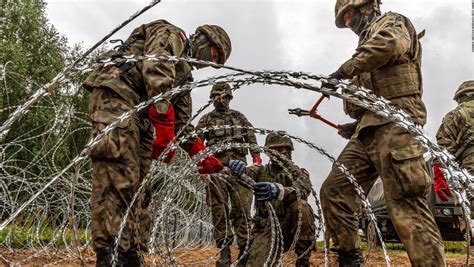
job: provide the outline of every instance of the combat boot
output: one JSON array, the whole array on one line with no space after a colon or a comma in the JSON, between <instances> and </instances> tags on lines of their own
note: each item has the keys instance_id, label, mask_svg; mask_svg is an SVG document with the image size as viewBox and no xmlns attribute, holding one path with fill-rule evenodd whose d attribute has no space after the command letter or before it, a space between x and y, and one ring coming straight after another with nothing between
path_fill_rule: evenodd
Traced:
<instances>
[{"instance_id":1,"label":"combat boot","mask_svg":"<svg viewBox=\"0 0 474 267\"><path fill-rule=\"evenodd\" d=\"M96 253L96 267L109 267L113 266L112 261L113 257L113 253L114 253L112 248L106 247L108 248L103 248L99 249ZM124 253L119 252L116 259L115 260L115 266L118 267L125 267L126 265L126 260L123 254ZM128 265L131 266L138 266L136 265Z\"/></svg>"},{"instance_id":2,"label":"combat boot","mask_svg":"<svg viewBox=\"0 0 474 267\"><path fill-rule=\"evenodd\" d=\"M302 259L304 258L300 258L296 260L295 267L307 267L311 266L309 264L309 259L306 258Z\"/></svg>"},{"instance_id":3,"label":"combat boot","mask_svg":"<svg viewBox=\"0 0 474 267\"><path fill-rule=\"evenodd\" d=\"M338 251L338 257L339 267L358 267L362 266L363 260L360 249L356 249L349 252Z\"/></svg>"},{"instance_id":4,"label":"combat boot","mask_svg":"<svg viewBox=\"0 0 474 267\"><path fill-rule=\"evenodd\" d=\"M245 246L241 247L239 249L238 259L240 259L238 263L237 262L237 267L242 267L247 266L248 259L249 255L249 251L245 251ZM245 252L245 256L244 254Z\"/></svg>"},{"instance_id":5,"label":"combat boot","mask_svg":"<svg viewBox=\"0 0 474 267\"><path fill-rule=\"evenodd\" d=\"M124 267L137 267L144 266L144 260L142 256L140 255L139 254L136 248L132 248L127 251L128 252L122 253L122 255L124 259Z\"/></svg>"},{"instance_id":6,"label":"combat boot","mask_svg":"<svg viewBox=\"0 0 474 267\"><path fill-rule=\"evenodd\" d=\"M102 248L96 251L96 267L107 267L112 266L112 253L113 253L112 249L107 247L108 248Z\"/></svg>"},{"instance_id":7,"label":"combat boot","mask_svg":"<svg viewBox=\"0 0 474 267\"><path fill-rule=\"evenodd\" d=\"M219 259L216 263L216 267L227 267L231 265L231 254L230 247L228 246L224 246L226 247L223 247L220 253L220 257Z\"/></svg>"}]
</instances>

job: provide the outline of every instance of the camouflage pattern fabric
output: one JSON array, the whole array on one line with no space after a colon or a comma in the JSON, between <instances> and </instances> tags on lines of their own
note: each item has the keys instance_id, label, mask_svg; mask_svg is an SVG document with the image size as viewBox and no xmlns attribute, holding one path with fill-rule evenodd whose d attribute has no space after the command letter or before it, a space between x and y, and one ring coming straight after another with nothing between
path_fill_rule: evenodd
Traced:
<instances>
[{"instance_id":1,"label":"camouflage pattern fabric","mask_svg":"<svg viewBox=\"0 0 474 267\"><path fill-rule=\"evenodd\" d=\"M437 141L439 145L446 148L451 154L455 156L461 166L467 169L470 173L474 174L474 164L473 160L474 154L474 98L459 104L453 111L452 109L443 119L442 123L439 128L436 137Z\"/></svg>"},{"instance_id":2,"label":"camouflage pattern fabric","mask_svg":"<svg viewBox=\"0 0 474 267\"><path fill-rule=\"evenodd\" d=\"M423 157L424 149L418 140L389 120L370 111L362 112L358 111L351 114L359 118L356 131L337 160L345 166L367 193L378 176L382 178L386 205L392 222L408 253L412 266L444 266L444 249L439 231L427 204L425 197L431 185L431 180L428 175ZM409 19L400 14L389 12L374 19L359 35L359 43L354 55L340 67L348 78L357 79L356 83L389 100L393 106L405 111L416 124L424 125L426 121L426 110L421 98L422 92L421 63L421 46L415 29ZM345 175L334 166L321 189L321 204L326 223L326 238L332 238L336 250L343 252L350 252L357 248L358 215L361 211L361 203L354 188Z\"/></svg>"},{"instance_id":3,"label":"camouflage pattern fabric","mask_svg":"<svg viewBox=\"0 0 474 267\"><path fill-rule=\"evenodd\" d=\"M219 179L215 176L211 175L207 193L207 204L211 207L213 226L213 234L216 244L219 248L232 244L234 239L234 234L231 227L234 226L234 231L237 238L237 245L241 248L245 247L250 236L251 222L250 210L253 196L251 189L238 182L238 176L227 176L225 180Z\"/></svg>"},{"instance_id":4,"label":"camouflage pattern fabric","mask_svg":"<svg viewBox=\"0 0 474 267\"><path fill-rule=\"evenodd\" d=\"M438 228L430 211L425 197L431 186L431 179L427 172L423 155L425 150L419 141L408 132L398 127L393 122L385 125L365 129L359 138L352 138L340 154L338 162L347 167L349 171L367 193L379 175L382 179L386 206L392 222L409 256L411 264L415 266L444 266L444 248ZM358 248L358 215L362 212L360 199L357 194L354 187L337 167L335 165L320 189L321 203L326 223L326 238L332 238L335 250L348 252Z\"/></svg>"},{"instance_id":5,"label":"camouflage pattern fabric","mask_svg":"<svg viewBox=\"0 0 474 267\"><path fill-rule=\"evenodd\" d=\"M218 246L221 246L228 241L232 242L233 238L231 228L233 224L237 238L238 247L244 247L248 240L250 225L250 211L252 199L252 193L251 189L238 183L236 176L229 176L226 181L220 181L212 178L208 190L208 202L211 207L214 227L214 238ZM234 110L230 109L225 111L219 111L215 110L203 116L197 125L195 130L217 126L222 126L226 125L235 126L244 126L253 127L243 114ZM241 129L221 129L217 130L211 130L201 135L201 137L208 147L223 141L230 141L240 143L244 143L257 144L256 136L253 132ZM237 159L246 162L246 156L249 150L242 148L236 148L213 154L226 166L230 159ZM254 156L261 153L257 150L251 150L251 155Z\"/></svg>"},{"instance_id":6,"label":"camouflage pattern fabric","mask_svg":"<svg viewBox=\"0 0 474 267\"><path fill-rule=\"evenodd\" d=\"M93 167L92 179L93 187L91 199L92 207L92 232L94 249L112 246L124 213L140 182L149 170L151 162L151 144L153 137L153 129L146 115L133 114L130 120L125 121L100 141L90 154ZM192 79L191 72L192 68L187 62L140 61L133 63L120 63L106 66L101 64L88 76L83 84L84 88L91 92L89 108L93 125L92 135L94 136L124 112L141 102L159 94L169 91L173 86L187 86ZM185 52L185 41L180 37L181 29L162 19L137 27L119 49L106 52L99 59L114 57L150 55L163 56L182 56ZM134 208L119 243L119 250L125 251L134 246L138 246L145 251L147 242L151 220L146 209L149 201L149 187L140 204ZM190 118L192 113L191 97L189 93L183 93L173 98L158 102L156 107L173 104L175 112L176 133L180 130ZM193 131L193 126L189 125L182 134L187 134ZM188 150L195 140L183 144L184 149ZM157 108L157 110L166 112L168 108Z\"/></svg>"},{"instance_id":7,"label":"camouflage pattern fabric","mask_svg":"<svg viewBox=\"0 0 474 267\"><path fill-rule=\"evenodd\" d=\"M141 182L149 171L151 163L151 143L153 139L153 129L149 120L141 118L135 114L128 120L123 122L103 138L99 142L90 153L92 164L91 223L92 237L92 246L96 250L107 247L112 247L117 236L124 214L137 190ZM145 190L133 207L118 244L119 251L125 252L133 247L146 251L151 224L151 216L147 209L151 195L151 189L148 184ZM92 132L92 139L109 124L114 121L123 113L131 109L130 104L113 91L107 88L94 88L90 97L89 110L93 125Z\"/></svg>"},{"instance_id":8,"label":"camouflage pattern fabric","mask_svg":"<svg viewBox=\"0 0 474 267\"><path fill-rule=\"evenodd\" d=\"M311 183L308 172L293 165L289 170L295 180L291 181L289 176L284 173L282 169L277 167L271 163L264 166L253 166L246 169L246 173L257 182L275 182L284 185L285 194L283 200L274 200L270 202L274 209L278 218L283 233L284 251L288 250L295 237L296 225L299 213L301 210L301 228L295 248L296 254L304 259L309 259L311 253L308 249L314 245L315 239L315 220L313 211L307 201L307 199L311 191ZM263 202L256 202L256 213L253 219L254 225L252 232L252 241L249 254L248 262L248 266L263 266L269 255L271 243L271 223L268 219L268 211ZM274 252L278 254L283 252L278 250ZM296 196L299 191L300 199Z\"/></svg>"},{"instance_id":9,"label":"camouflage pattern fabric","mask_svg":"<svg viewBox=\"0 0 474 267\"><path fill-rule=\"evenodd\" d=\"M408 18L396 13L388 12L378 18L361 33L358 47L354 55L341 66L349 77L353 77L354 84L362 86L389 100L394 107L404 110L412 119L416 123L422 125L426 124L426 108L421 99L422 93L422 82L420 66L421 54L421 47L415 30ZM359 122L355 135L365 127L382 125L391 121L368 110L361 114L357 110Z\"/></svg>"}]
</instances>

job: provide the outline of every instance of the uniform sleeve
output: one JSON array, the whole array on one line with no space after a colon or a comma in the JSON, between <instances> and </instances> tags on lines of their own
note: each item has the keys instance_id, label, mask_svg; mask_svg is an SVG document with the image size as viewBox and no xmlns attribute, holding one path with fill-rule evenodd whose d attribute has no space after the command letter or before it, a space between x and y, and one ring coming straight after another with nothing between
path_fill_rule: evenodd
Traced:
<instances>
[{"instance_id":1,"label":"uniform sleeve","mask_svg":"<svg viewBox=\"0 0 474 267\"><path fill-rule=\"evenodd\" d=\"M293 180L293 186L285 187L284 201L288 203L288 204L293 202L297 200L297 191L299 191L301 199L307 200L311 192L312 186L310 179L309 174L305 169L295 168L292 170Z\"/></svg>"},{"instance_id":2,"label":"uniform sleeve","mask_svg":"<svg viewBox=\"0 0 474 267\"><path fill-rule=\"evenodd\" d=\"M245 134L244 136L246 143L248 143L254 145L258 145L256 136L254 132L254 131L247 129ZM244 125L242 126L248 127L252 127L253 129L253 126L243 114L242 117L243 123ZM250 149L250 154L253 156L259 156L260 154L260 150L258 149Z\"/></svg>"},{"instance_id":3,"label":"uniform sleeve","mask_svg":"<svg viewBox=\"0 0 474 267\"><path fill-rule=\"evenodd\" d=\"M202 129L207 127L206 123L208 114L205 114L199 121L195 128L196 132L202 130ZM200 138L201 138L203 142L208 139L208 132L202 132L198 134Z\"/></svg>"},{"instance_id":4,"label":"uniform sleeve","mask_svg":"<svg viewBox=\"0 0 474 267\"><path fill-rule=\"evenodd\" d=\"M390 62L395 62L405 56L410 51L411 45L411 40L409 32L401 16L385 16L378 21L374 27L374 31L371 36L356 49L356 53L347 61L342 66L343 70L351 77L364 72L371 72L385 65Z\"/></svg>"},{"instance_id":5,"label":"uniform sleeve","mask_svg":"<svg viewBox=\"0 0 474 267\"><path fill-rule=\"evenodd\" d=\"M245 170L245 174L251 178L256 182L260 181L259 180L260 174L264 167L262 166L253 165L251 166L246 168Z\"/></svg>"},{"instance_id":6,"label":"uniform sleeve","mask_svg":"<svg viewBox=\"0 0 474 267\"><path fill-rule=\"evenodd\" d=\"M453 155L454 155L458 148L457 139L459 135L461 130L465 124L465 120L462 115L458 110L453 110L444 117L436 135L437 143L441 146L445 148Z\"/></svg>"},{"instance_id":7,"label":"uniform sleeve","mask_svg":"<svg viewBox=\"0 0 474 267\"><path fill-rule=\"evenodd\" d=\"M143 62L142 73L146 89L149 97L152 97L168 91L172 88L176 74L175 67L175 62L167 61L146 60ZM146 30L146 37L144 49L144 55L167 56L180 56L184 50L184 46L177 34L172 32L168 29L162 29L162 27L151 27Z\"/></svg>"}]
</instances>

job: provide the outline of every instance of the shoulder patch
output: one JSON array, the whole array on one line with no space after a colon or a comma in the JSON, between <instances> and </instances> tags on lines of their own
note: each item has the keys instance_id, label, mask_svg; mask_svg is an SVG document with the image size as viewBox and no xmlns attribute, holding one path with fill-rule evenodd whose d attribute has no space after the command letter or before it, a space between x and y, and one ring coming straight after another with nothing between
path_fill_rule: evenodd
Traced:
<instances>
[{"instance_id":1,"label":"shoulder patch","mask_svg":"<svg viewBox=\"0 0 474 267\"><path fill-rule=\"evenodd\" d=\"M179 34L180 40L184 43L186 43L187 39L187 38L184 32L182 31L180 31Z\"/></svg>"},{"instance_id":2,"label":"shoulder patch","mask_svg":"<svg viewBox=\"0 0 474 267\"><path fill-rule=\"evenodd\" d=\"M378 18L377 18L376 22L378 22L383 18L385 17L387 13L385 13L382 15Z\"/></svg>"},{"instance_id":3,"label":"shoulder patch","mask_svg":"<svg viewBox=\"0 0 474 267\"><path fill-rule=\"evenodd\" d=\"M303 173L304 174L309 177L310 175L310 174L305 168L301 168L301 170Z\"/></svg>"}]
</instances>

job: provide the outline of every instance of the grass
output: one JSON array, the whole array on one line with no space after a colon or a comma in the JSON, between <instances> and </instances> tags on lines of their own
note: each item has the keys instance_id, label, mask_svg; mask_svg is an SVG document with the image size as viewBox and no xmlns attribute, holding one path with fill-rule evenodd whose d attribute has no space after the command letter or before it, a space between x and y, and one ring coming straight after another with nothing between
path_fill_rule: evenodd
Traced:
<instances>
[{"instance_id":1,"label":"grass","mask_svg":"<svg viewBox=\"0 0 474 267\"><path fill-rule=\"evenodd\" d=\"M467 243L464 241L444 241L445 251L446 256L457 256L465 254L466 247ZM387 250L391 253L404 253L405 249L401 243L385 243ZM360 241L359 243L362 250L368 252L369 248L366 242ZM323 250L324 246L323 241L317 241L315 247L319 250ZM383 252L381 247L371 248L371 252Z\"/></svg>"},{"instance_id":2,"label":"grass","mask_svg":"<svg viewBox=\"0 0 474 267\"><path fill-rule=\"evenodd\" d=\"M74 234L72 229L54 229L50 227L32 228L24 228L17 226L8 226L1 231L0 232L0 246L6 246L14 248L25 248L32 247L36 245L44 245L49 244L57 247L66 244L71 244L73 241ZM79 242L82 244L86 244L90 235L84 230L78 230Z\"/></svg>"}]
</instances>

